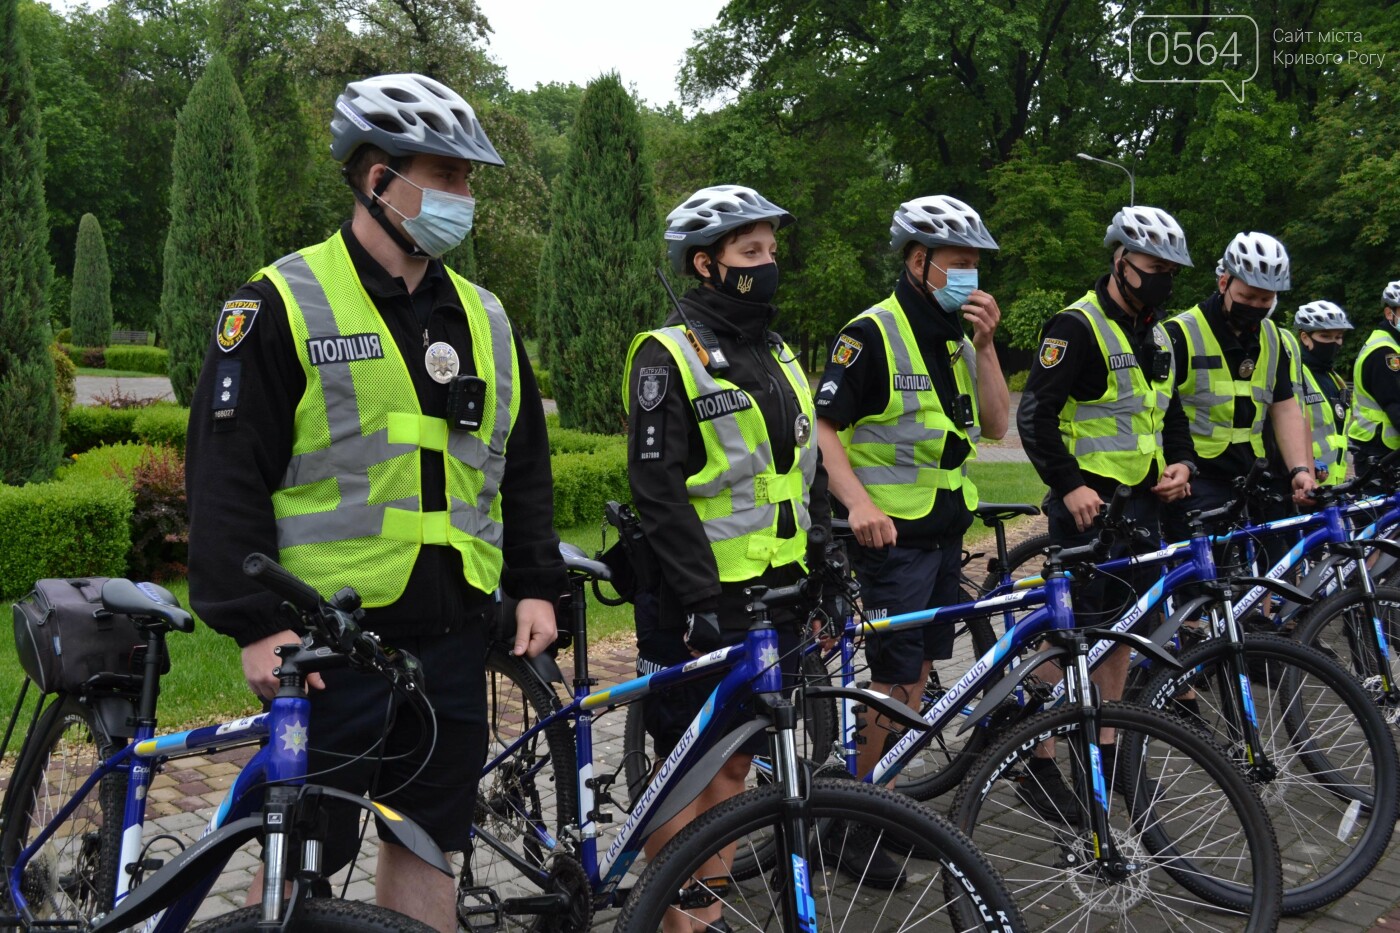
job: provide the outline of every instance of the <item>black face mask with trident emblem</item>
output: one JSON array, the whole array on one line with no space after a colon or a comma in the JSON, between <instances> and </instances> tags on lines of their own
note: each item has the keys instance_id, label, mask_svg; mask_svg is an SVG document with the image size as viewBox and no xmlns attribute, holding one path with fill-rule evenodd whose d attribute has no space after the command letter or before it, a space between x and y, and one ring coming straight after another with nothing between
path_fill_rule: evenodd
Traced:
<instances>
[{"instance_id":1,"label":"black face mask with trident emblem","mask_svg":"<svg viewBox=\"0 0 1400 933\"><path fill-rule=\"evenodd\" d=\"M720 264L716 261L711 264L711 282L719 292L738 300L758 304L770 304L776 293L779 277L777 264L773 262L749 267L728 267L722 279L717 275Z\"/></svg>"}]
</instances>

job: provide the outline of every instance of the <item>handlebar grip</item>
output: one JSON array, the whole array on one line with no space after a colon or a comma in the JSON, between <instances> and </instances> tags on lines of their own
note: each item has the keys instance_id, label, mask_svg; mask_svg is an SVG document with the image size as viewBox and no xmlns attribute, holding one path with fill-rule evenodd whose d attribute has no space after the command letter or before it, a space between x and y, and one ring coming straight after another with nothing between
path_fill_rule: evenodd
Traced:
<instances>
[{"instance_id":1,"label":"handlebar grip","mask_svg":"<svg viewBox=\"0 0 1400 933\"><path fill-rule=\"evenodd\" d=\"M255 551L244 560L243 569L245 575L256 580L268 590L305 612L316 612L323 603L322 597L316 590L266 555Z\"/></svg>"},{"instance_id":2,"label":"handlebar grip","mask_svg":"<svg viewBox=\"0 0 1400 933\"><path fill-rule=\"evenodd\" d=\"M1115 490L1108 504L1103 519L1104 525L1111 525L1120 522L1128 502L1132 495L1132 489L1126 485L1120 484Z\"/></svg>"}]
</instances>

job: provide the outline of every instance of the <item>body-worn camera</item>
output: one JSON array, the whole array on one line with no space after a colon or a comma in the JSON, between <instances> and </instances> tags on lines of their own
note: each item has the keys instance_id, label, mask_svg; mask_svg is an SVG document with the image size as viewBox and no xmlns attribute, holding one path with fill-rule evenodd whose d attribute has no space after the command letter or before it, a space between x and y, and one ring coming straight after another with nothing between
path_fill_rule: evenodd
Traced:
<instances>
[{"instance_id":1,"label":"body-worn camera","mask_svg":"<svg viewBox=\"0 0 1400 933\"><path fill-rule=\"evenodd\" d=\"M1151 377L1154 381L1160 381L1168 378L1171 374L1172 352L1166 349L1155 350L1152 356Z\"/></svg>"},{"instance_id":2,"label":"body-worn camera","mask_svg":"<svg viewBox=\"0 0 1400 933\"><path fill-rule=\"evenodd\" d=\"M458 375L448 385L447 420L450 429L468 432L479 430L483 420L487 386L486 381L478 376L470 375Z\"/></svg>"},{"instance_id":3,"label":"body-worn camera","mask_svg":"<svg viewBox=\"0 0 1400 933\"><path fill-rule=\"evenodd\" d=\"M972 398L968 393L961 393L954 399L953 408L953 420L965 428L973 427L976 423Z\"/></svg>"}]
</instances>

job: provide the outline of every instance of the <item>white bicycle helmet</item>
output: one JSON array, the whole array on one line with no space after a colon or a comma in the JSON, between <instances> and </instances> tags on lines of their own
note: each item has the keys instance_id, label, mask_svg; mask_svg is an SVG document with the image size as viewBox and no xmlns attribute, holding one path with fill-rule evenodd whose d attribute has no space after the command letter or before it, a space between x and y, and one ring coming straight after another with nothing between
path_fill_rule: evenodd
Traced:
<instances>
[{"instance_id":1,"label":"white bicycle helmet","mask_svg":"<svg viewBox=\"0 0 1400 933\"><path fill-rule=\"evenodd\" d=\"M716 185L698 190L668 214L665 234L670 262L674 272L679 275L687 274L686 261L691 249L712 246L728 232L754 222L766 221L772 224L775 232L796 221L791 214L769 201L752 188L736 185Z\"/></svg>"},{"instance_id":2,"label":"white bicycle helmet","mask_svg":"<svg viewBox=\"0 0 1400 933\"><path fill-rule=\"evenodd\" d=\"M1389 283L1385 288L1382 296L1383 304L1387 307L1394 309L1400 309L1400 279Z\"/></svg>"},{"instance_id":3,"label":"white bicycle helmet","mask_svg":"<svg viewBox=\"0 0 1400 933\"><path fill-rule=\"evenodd\" d=\"M422 75L409 73L377 76L349 83L336 102L331 124L331 154L340 163L345 164L362 145L372 145L394 156L402 157L417 154L433 154L495 165L505 165L481 126L472 107L458 94L439 82Z\"/></svg>"},{"instance_id":4,"label":"white bicycle helmet","mask_svg":"<svg viewBox=\"0 0 1400 933\"><path fill-rule=\"evenodd\" d=\"M1287 253L1282 243L1270 235L1257 232L1238 233L1227 248L1217 268L1225 274L1239 279L1249 286L1275 292L1287 291L1291 288L1290 265Z\"/></svg>"},{"instance_id":5,"label":"white bicycle helmet","mask_svg":"<svg viewBox=\"0 0 1400 933\"><path fill-rule=\"evenodd\" d=\"M1294 317L1294 328L1301 332L1308 332L1334 330L1354 330L1343 308L1327 300L1317 300L1303 305L1298 309Z\"/></svg>"},{"instance_id":6,"label":"white bicycle helmet","mask_svg":"<svg viewBox=\"0 0 1400 933\"><path fill-rule=\"evenodd\" d=\"M1121 245L1129 251L1152 256L1187 267L1192 267L1184 232L1176 219L1162 209L1148 206L1126 206L1116 213L1106 230L1104 246L1110 247Z\"/></svg>"},{"instance_id":7,"label":"white bicycle helmet","mask_svg":"<svg viewBox=\"0 0 1400 933\"><path fill-rule=\"evenodd\" d=\"M999 246L987 230L979 214L966 203L945 194L918 198L902 203L893 215L891 230L891 247L899 251L912 240L928 247L955 246L997 250Z\"/></svg>"}]
</instances>

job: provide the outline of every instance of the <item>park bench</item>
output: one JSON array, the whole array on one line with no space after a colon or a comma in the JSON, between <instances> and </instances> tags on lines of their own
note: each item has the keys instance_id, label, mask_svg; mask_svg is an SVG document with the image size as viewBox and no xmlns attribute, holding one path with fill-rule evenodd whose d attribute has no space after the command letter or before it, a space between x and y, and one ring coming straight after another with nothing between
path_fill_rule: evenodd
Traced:
<instances>
[{"instance_id":1,"label":"park bench","mask_svg":"<svg viewBox=\"0 0 1400 933\"><path fill-rule=\"evenodd\" d=\"M142 330L113 330L110 339L109 345L135 345L144 346L148 344L149 332Z\"/></svg>"}]
</instances>

